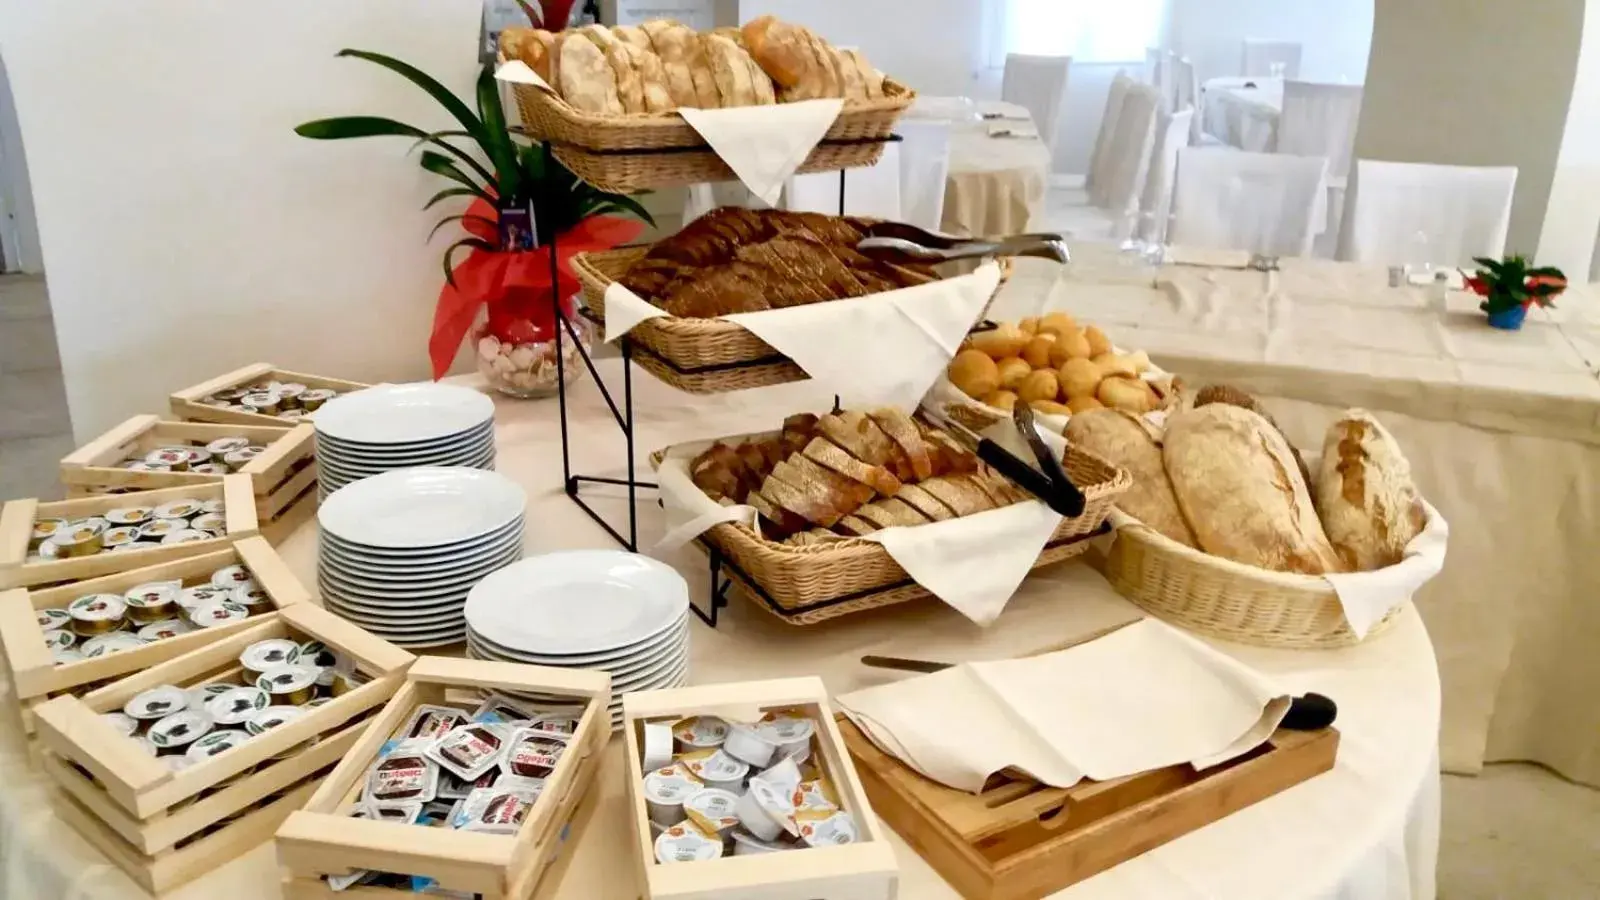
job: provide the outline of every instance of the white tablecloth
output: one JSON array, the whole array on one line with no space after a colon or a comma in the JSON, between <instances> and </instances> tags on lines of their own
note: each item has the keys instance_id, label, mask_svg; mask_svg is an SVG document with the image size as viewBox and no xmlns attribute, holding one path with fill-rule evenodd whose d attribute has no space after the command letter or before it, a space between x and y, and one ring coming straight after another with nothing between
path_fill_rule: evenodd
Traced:
<instances>
[{"instance_id":1,"label":"white tablecloth","mask_svg":"<svg viewBox=\"0 0 1600 900\"><path fill-rule=\"evenodd\" d=\"M1050 150L1038 137L990 137L988 121L974 121L969 117L984 112L1014 117L1003 124L1031 130L1035 127L1025 108L1012 104L970 101L963 97L919 98L914 111L923 116L948 121L952 124L949 165L941 230L957 235L996 236L1027 231L1029 219L1041 212L1048 188L1052 160Z\"/></svg>"},{"instance_id":2,"label":"white tablecloth","mask_svg":"<svg viewBox=\"0 0 1600 900\"><path fill-rule=\"evenodd\" d=\"M1204 130L1228 145L1254 152L1272 152L1276 148L1278 123L1281 116L1283 103L1283 80L1268 77L1248 79L1230 77L1208 80L1204 86L1202 98Z\"/></svg>"},{"instance_id":3,"label":"white tablecloth","mask_svg":"<svg viewBox=\"0 0 1600 900\"><path fill-rule=\"evenodd\" d=\"M1392 631L1362 647L1326 653L1296 653L1227 646L1222 648L1278 677L1293 689L1323 692L1339 703L1342 741L1335 770L1055 895L1072 900L1349 898L1415 900L1432 897L1439 817L1436 745L1439 723L1439 681L1430 639L1417 615L1408 611ZM935 601L892 607L807 628L788 626L737 595L716 630L692 623L692 683L820 674L835 694L895 677L857 664L864 652L953 660L1020 656L1137 615L1093 570L1076 561L1047 569L1029 580L994 627L984 631ZM0 739L0 897L129 900L143 895L48 811L43 780L30 768L14 728ZM611 546L599 529L562 494L555 400L524 402L497 398L498 467L529 490L528 551ZM670 442L769 428L789 411L825 408L832 401L804 383L721 397L690 397L635 374L639 459ZM594 817L578 839L564 877L539 895L575 900L617 900L636 896L619 748L616 743L596 785ZM265 900L279 895L271 847L263 847L171 895L176 900ZM584 474L619 475L622 443L592 385L574 388L574 459L584 461ZM957 895L898 837L894 837L904 900L953 900ZM308 525L280 547L294 572L313 585L317 536ZM703 601L708 580L704 555L689 547L668 558L689 581L693 600ZM638 505L646 544L662 530L661 509L648 500ZM602 512L620 513L621 503L600 495ZM601 364L615 378L616 361Z\"/></svg>"}]
</instances>

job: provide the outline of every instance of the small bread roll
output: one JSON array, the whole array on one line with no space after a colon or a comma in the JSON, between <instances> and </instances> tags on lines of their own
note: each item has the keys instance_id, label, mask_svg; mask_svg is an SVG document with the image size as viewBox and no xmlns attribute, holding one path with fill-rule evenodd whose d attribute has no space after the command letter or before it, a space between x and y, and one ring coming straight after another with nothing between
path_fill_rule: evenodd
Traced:
<instances>
[{"instance_id":1,"label":"small bread roll","mask_svg":"<svg viewBox=\"0 0 1600 900\"><path fill-rule=\"evenodd\" d=\"M1059 378L1062 390L1069 402L1074 398L1084 397L1093 398L1103 377L1098 366L1088 359L1074 358L1066 361L1059 370Z\"/></svg>"},{"instance_id":2,"label":"small bread roll","mask_svg":"<svg viewBox=\"0 0 1600 900\"><path fill-rule=\"evenodd\" d=\"M1029 403L1030 407L1036 412L1054 415L1069 416L1073 413L1069 406L1054 401L1044 400L1040 400Z\"/></svg>"},{"instance_id":3,"label":"small bread roll","mask_svg":"<svg viewBox=\"0 0 1600 900\"><path fill-rule=\"evenodd\" d=\"M1069 332L1078 329L1076 321L1070 314L1058 311L1041 317L1038 328L1039 331L1050 331Z\"/></svg>"},{"instance_id":4,"label":"small bread roll","mask_svg":"<svg viewBox=\"0 0 1600 900\"><path fill-rule=\"evenodd\" d=\"M1040 319L1033 317L1021 319L1016 326L1022 331L1028 334L1033 335L1037 333L1040 325Z\"/></svg>"},{"instance_id":5,"label":"small bread roll","mask_svg":"<svg viewBox=\"0 0 1600 900\"><path fill-rule=\"evenodd\" d=\"M1015 390L1035 369L1026 361L1017 357L1008 357L1001 360L997 363L1000 379L1000 387L1006 390Z\"/></svg>"},{"instance_id":6,"label":"small bread roll","mask_svg":"<svg viewBox=\"0 0 1600 900\"><path fill-rule=\"evenodd\" d=\"M1113 347L1108 337L1097 326L1088 326L1083 330L1090 347L1090 356L1098 356L1113 352Z\"/></svg>"},{"instance_id":7,"label":"small bread roll","mask_svg":"<svg viewBox=\"0 0 1600 900\"><path fill-rule=\"evenodd\" d=\"M970 397L979 398L989 395L1000 388L1000 373L994 360L980 350L968 349L958 353L949 366L948 373L951 382Z\"/></svg>"},{"instance_id":8,"label":"small bread roll","mask_svg":"<svg viewBox=\"0 0 1600 900\"><path fill-rule=\"evenodd\" d=\"M1051 352L1050 359L1052 365L1058 367L1063 366L1068 359L1081 358L1087 359L1091 356L1089 344L1082 330L1074 328L1065 331L1057 332L1050 332L1058 335L1058 339Z\"/></svg>"},{"instance_id":9,"label":"small bread roll","mask_svg":"<svg viewBox=\"0 0 1600 900\"><path fill-rule=\"evenodd\" d=\"M1111 376L1101 381L1096 394L1097 398L1107 406L1138 414L1150 411L1155 405L1154 393L1137 378L1118 376Z\"/></svg>"},{"instance_id":10,"label":"small bread roll","mask_svg":"<svg viewBox=\"0 0 1600 900\"><path fill-rule=\"evenodd\" d=\"M1033 401L1046 400L1054 401L1059 395L1060 391L1058 377L1056 371L1046 368L1032 372L1023 382L1016 392L1022 401L1032 403Z\"/></svg>"},{"instance_id":11,"label":"small bread roll","mask_svg":"<svg viewBox=\"0 0 1600 900\"><path fill-rule=\"evenodd\" d=\"M1151 364L1147 351L1140 350L1132 353L1123 355L1122 358L1127 364L1132 366L1136 373L1141 375L1146 371L1151 368Z\"/></svg>"},{"instance_id":12,"label":"small bread roll","mask_svg":"<svg viewBox=\"0 0 1600 900\"><path fill-rule=\"evenodd\" d=\"M1052 346L1056 343L1055 335L1046 333L1033 337L1024 348L1021 355L1022 359L1035 369L1051 367Z\"/></svg>"},{"instance_id":13,"label":"small bread roll","mask_svg":"<svg viewBox=\"0 0 1600 900\"><path fill-rule=\"evenodd\" d=\"M1092 359L1105 377L1123 377L1134 378L1138 376L1139 371L1130 358L1111 353L1097 356Z\"/></svg>"},{"instance_id":14,"label":"small bread roll","mask_svg":"<svg viewBox=\"0 0 1600 900\"><path fill-rule=\"evenodd\" d=\"M1103 404L1094 396L1081 396L1077 397L1069 397L1067 404L1068 408L1074 413L1083 413L1092 410L1105 408Z\"/></svg>"},{"instance_id":15,"label":"small bread roll","mask_svg":"<svg viewBox=\"0 0 1600 900\"><path fill-rule=\"evenodd\" d=\"M1011 412L1019 398L1017 394L1010 390L998 390L984 397L981 402L988 406Z\"/></svg>"},{"instance_id":16,"label":"small bread roll","mask_svg":"<svg viewBox=\"0 0 1600 900\"><path fill-rule=\"evenodd\" d=\"M969 336L967 343L969 347L980 350L996 360L1020 355L1032 337L1012 324L1007 323L990 330L975 333Z\"/></svg>"}]
</instances>

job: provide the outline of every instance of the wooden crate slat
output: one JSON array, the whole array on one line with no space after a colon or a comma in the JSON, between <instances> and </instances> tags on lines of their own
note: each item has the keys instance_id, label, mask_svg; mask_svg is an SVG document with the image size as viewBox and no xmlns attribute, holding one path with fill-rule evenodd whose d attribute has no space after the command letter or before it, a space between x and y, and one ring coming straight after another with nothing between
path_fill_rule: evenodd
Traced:
<instances>
[{"instance_id":1,"label":"wooden crate slat","mask_svg":"<svg viewBox=\"0 0 1600 900\"><path fill-rule=\"evenodd\" d=\"M173 393L168 400L172 414L186 420L227 424L260 425L289 424L288 420L266 415L214 407L201 402L204 398L224 389L269 380L303 383L312 388L327 388L343 393L367 388L368 384L324 376L285 370L268 363L256 363Z\"/></svg>"}]
</instances>

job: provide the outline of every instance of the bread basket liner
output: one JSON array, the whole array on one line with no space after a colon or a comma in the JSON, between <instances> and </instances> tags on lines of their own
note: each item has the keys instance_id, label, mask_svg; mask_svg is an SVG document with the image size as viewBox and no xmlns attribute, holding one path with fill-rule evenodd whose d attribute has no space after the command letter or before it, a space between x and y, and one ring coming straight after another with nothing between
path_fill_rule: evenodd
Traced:
<instances>
[{"instance_id":1,"label":"bread basket liner","mask_svg":"<svg viewBox=\"0 0 1600 900\"><path fill-rule=\"evenodd\" d=\"M1107 560L1107 576L1117 590L1147 610L1173 622L1216 637L1265 646L1327 648L1352 645L1386 629L1414 593L1442 570L1448 541L1448 523L1439 511L1424 500L1426 527L1406 545L1401 562L1374 571L1313 575L1279 572L1239 563L1176 542L1117 509L1108 518L1117 536Z\"/></svg>"},{"instance_id":2,"label":"bread basket liner","mask_svg":"<svg viewBox=\"0 0 1600 900\"><path fill-rule=\"evenodd\" d=\"M944 371L973 324L981 318L1000 283L1001 264L990 259L971 273L915 286L858 297L756 312L732 314L716 318L742 327L790 359L848 406L892 406L912 410ZM605 343L612 343L651 318L673 317L614 280L604 290Z\"/></svg>"},{"instance_id":3,"label":"bread basket liner","mask_svg":"<svg viewBox=\"0 0 1600 900\"><path fill-rule=\"evenodd\" d=\"M770 542L772 546L794 550L857 547L866 542L877 543L917 583L982 627L993 623L1063 524L1063 517L1037 499L933 524L883 529L868 536L804 548ZM690 479L689 461L719 440L726 443L770 436L771 432L678 444L657 452L653 457L670 528L650 552L657 554L675 550L718 525L734 524L759 534L756 510L746 505L723 506L710 498ZM1087 534L1100 526L1113 498L1132 483L1129 474L1092 457L1112 472L1111 478L1095 485L1081 485L1089 501L1084 514L1073 521L1076 533ZM1044 438L1059 453L1067 446L1058 435L1048 435Z\"/></svg>"}]
</instances>

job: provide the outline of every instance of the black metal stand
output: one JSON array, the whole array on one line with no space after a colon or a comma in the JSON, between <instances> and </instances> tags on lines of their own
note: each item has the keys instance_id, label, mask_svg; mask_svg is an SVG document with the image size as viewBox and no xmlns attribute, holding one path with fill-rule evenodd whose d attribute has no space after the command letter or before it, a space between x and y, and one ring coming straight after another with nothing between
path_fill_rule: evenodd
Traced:
<instances>
[{"instance_id":1,"label":"black metal stand","mask_svg":"<svg viewBox=\"0 0 1600 900\"><path fill-rule=\"evenodd\" d=\"M622 358L622 403L616 402L562 304L559 290L552 295L557 323L556 338L563 486L568 496L624 548L638 553L638 490L659 488L656 483L637 480L636 473L632 370L634 353L645 354L683 375L767 365L786 359L778 356L757 360L684 369L626 338L617 342ZM573 474L567 396L567 379L564 343L570 337L624 438L626 461L626 478L615 478ZM727 592L734 576L759 595L776 611L783 612L765 592L715 548L705 544L710 554L712 602L708 611L691 602L690 607L705 624L716 627L719 609L728 605ZM611 524L581 495L581 488L585 483L627 488L628 514L626 533ZM548 245L552 285L559 282L559 262L556 237L552 236ZM839 170L839 215L845 215L846 170ZM708 148L687 147L643 151L633 150L616 152L699 152ZM831 144L899 141L898 135L890 138L821 142ZM542 141L547 166L555 161L552 141ZM592 324L603 324L586 308L579 313ZM856 598L852 596L818 605L832 605ZM720 571L726 567L732 576L722 579Z\"/></svg>"}]
</instances>

